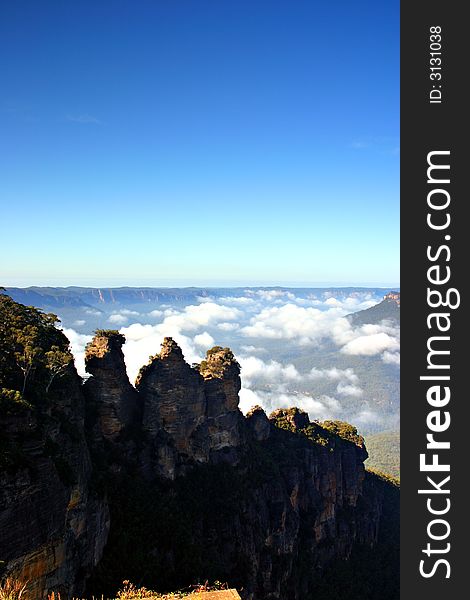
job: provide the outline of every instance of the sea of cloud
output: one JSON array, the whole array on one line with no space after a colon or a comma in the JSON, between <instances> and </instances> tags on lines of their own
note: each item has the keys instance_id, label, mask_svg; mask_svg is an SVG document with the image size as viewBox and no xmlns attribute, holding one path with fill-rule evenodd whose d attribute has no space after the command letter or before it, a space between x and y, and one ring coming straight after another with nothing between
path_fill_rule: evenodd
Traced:
<instances>
[{"instance_id":1,"label":"sea of cloud","mask_svg":"<svg viewBox=\"0 0 470 600\"><path fill-rule=\"evenodd\" d=\"M318 350L325 342L332 344L343 355L368 357L377 356L387 365L399 365L400 332L397 324L384 321L378 324L354 326L345 315L374 306L381 299L371 293L343 295L324 294L320 297L314 294L298 296L287 290L247 290L241 295L198 298L196 303L185 306L161 305L147 312L123 308L103 315L103 327L117 327L126 338L123 350L129 378L134 381L141 366L158 352L164 337L171 336L179 344L188 363L199 363L208 349L216 344L229 345L234 348L241 366L242 388L240 395L240 408L245 412L257 403L269 412L276 408L296 405L305 410L314 418L340 418L344 412L344 403L350 398L363 398L361 409L354 417L356 423L366 425L380 418L368 405L359 378L352 368L311 369L302 373L290 362L280 362L269 357L269 348L272 343L282 344L286 347ZM84 348L93 336L79 333L73 328L65 328L64 332L70 340L79 373L84 375ZM321 381L328 382L334 393L317 395L305 391L309 384ZM88 308L79 323L86 320Z\"/></svg>"}]
</instances>

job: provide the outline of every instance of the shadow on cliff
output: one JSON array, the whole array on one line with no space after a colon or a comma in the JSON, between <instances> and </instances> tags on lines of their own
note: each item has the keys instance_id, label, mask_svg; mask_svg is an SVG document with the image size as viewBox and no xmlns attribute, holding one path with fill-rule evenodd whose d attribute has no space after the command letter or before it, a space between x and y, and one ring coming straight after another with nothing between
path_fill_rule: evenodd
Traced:
<instances>
[{"instance_id":1,"label":"shadow on cliff","mask_svg":"<svg viewBox=\"0 0 470 600\"><path fill-rule=\"evenodd\" d=\"M246 417L239 411L240 367L229 348L214 347L199 365L188 366L177 343L166 337L160 350L141 370L134 387L128 380L122 350L125 339L118 331L100 330L86 349L86 367L90 377L84 382L77 376L65 336L55 328L56 319L0 295L0 358L2 362L0 412L2 455L0 505L0 560L4 561L6 572L30 580L36 598L46 598L49 591L81 595L88 578L87 592L96 596L113 595L124 579L163 591L183 588L200 581L226 581L239 590L244 600L337 600L395 600L398 596L398 490L394 483L364 470L367 454L363 439L351 425L334 421L310 422L307 414L297 409L280 409L268 416L257 406Z\"/></svg>"}]
</instances>

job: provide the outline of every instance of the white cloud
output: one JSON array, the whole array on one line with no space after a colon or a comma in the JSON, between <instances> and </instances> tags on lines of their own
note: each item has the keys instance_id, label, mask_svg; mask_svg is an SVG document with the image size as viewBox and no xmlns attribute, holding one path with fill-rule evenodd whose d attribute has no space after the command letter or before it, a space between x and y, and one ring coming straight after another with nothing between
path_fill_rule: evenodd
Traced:
<instances>
[{"instance_id":1,"label":"white cloud","mask_svg":"<svg viewBox=\"0 0 470 600\"><path fill-rule=\"evenodd\" d=\"M181 348L186 361L190 364L201 361L205 352L197 348L195 343L191 338L176 331L171 331L167 329L160 324L155 326L137 323L129 326L121 328L120 332L126 336L126 342L123 347L123 351L128 375L131 382L134 381L141 367L148 363L149 358L160 352L162 342L164 337L172 336Z\"/></svg>"},{"instance_id":2,"label":"white cloud","mask_svg":"<svg viewBox=\"0 0 470 600\"><path fill-rule=\"evenodd\" d=\"M287 408L295 406L307 412L311 420L317 419L322 420L330 418L336 418L341 410L341 405L338 400L330 396L324 395L318 397L305 393L294 393L284 392L277 390L253 390L249 388L242 387L240 394L240 408L242 412L246 414L254 405L259 405L264 409L267 414L278 408Z\"/></svg>"},{"instance_id":3,"label":"white cloud","mask_svg":"<svg viewBox=\"0 0 470 600\"><path fill-rule=\"evenodd\" d=\"M269 301L281 299L287 299L291 300L295 299L295 295L293 293L283 290L246 290L246 294L257 296L263 300Z\"/></svg>"},{"instance_id":4,"label":"white cloud","mask_svg":"<svg viewBox=\"0 0 470 600\"><path fill-rule=\"evenodd\" d=\"M283 365L278 362L273 360L266 362L255 356L239 357L239 361L241 368L242 381L246 387L253 387L254 384L268 383L273 384L281 382L296 381L301 381L301 375L292 364Z\"/></svg>"},{"instance_id":5,"label":"white cloud","mask_svg":"<svg viewBox=\"0 0 470 600\"><path fill-rule=\"evenodd\" d=\"M366 355L370 356L381 353L387 350L393 352L399 350L399 328L392 323L385 321L379 324L367 324L355 328L348 319L343 316L344 309L336 306L327 310L322 310L312 307L301 307L291 303L264 308L256 315L251 318L248 325L240 330L245 337L290 340L302 345L319 345L325 340L330 339L337 345L342 347L341 351L346 354L355 355Z\"/></svg>"},{"instance_id":6,"label":"white cloud","mask_svg":"<svg viewBox=\"0 0 470 600\"><path fill-rule=\"evenodd\" d=\"M313 368L306 372L300 372L292 363L273 360L261 360L257 355L268 352L263 346L263 340L282 340L281 345L294 348L300 345L320 346L329 341L346 355L371 356L378 355L386 363L399 365L399 328L391 322L354 327L345 315L375 303L371 295L363 294L338 299L325 293L317 297L300 298L282 290L248 290L245 297L204 298L201 303L179 308L163 306L141 317L143 322L132 322L138 313L124 308L108 316L109 322L120 326L127 340L123 350L130 380L134 380L140 367L148 362L149 357L159 353L163 337L170 336L179 344L188 363L200 362L207 349L221 342L217 339L219 334L230 343L231 334L244 336L246 343L240 347L241 355L237 356L242 368L241 409L245 412L255 404L260 404L269 412L276 408L296 405L307 411L312 419L345 418L359 425L377 423L378 416L363 403L367 398L358 377L352 368ZM83 363L84 345L92 336L83 336L74 340L79 362ZM352 398L361 398L364 408L355 416L346 411ZM91 313L107 318L103 313L91 309Z\"/></svg>"},{"instance_id":7,"label":"white cloud","mask_svg":"<svg viewBox=\"0 0 470 600\"><path fill-rule=\"evenodd\" d=\"M355 312L369 308L378 303L369 293L365 298L361 298L353 296L351 296L344 298L339 298L331 297L324 301L323 305L330 307L340 308L345 311L349 313Z\"/></svg>"},{"instance_id":8,"label":"white cloud","mask_svg":"<svg viewBox=\"0 0 470 600\"><path fill-rule=\"evenodd\" d=\"M251 389L242 387L239 394L240 400L239 407L241 411L245 414L255 405L262 405L259 395ZM265 406L262 407L266 410Z\"/></svg>"},{"instance_id":9,"label":"white cloud","mask_svg":"<svg viewBox=\"0 0 470 600\"><path fill-rule=\"evenodd\" d=\"M85 354L85 346L92 340L92 336L81 334L70 328L63 328L63 332L70 342L71 350L74 356L76 369L80 376L85 375L85 362L84 358Z\"/></svg>"},{"instance_id":10,"label":"white cloud","mask_svg":"<svg viewBox=\"0 0 470 600\"><path fill-rule=\"evenodd\" d=\"M309 373L309 378L313 380L318 379L325 379L333 381L337 381L340 380L349 382L352 384L358 383L358 376L354 372L352 368L343 369L339 369L335 367L327 369L320 369L313 367Z\"/></svg>"},{"instance_id":11,"label":"white cloud","mask_svg":"<svg viewBox=\"0 0 470 600\"><path fill-rule=\"evenodd\" d=\"M169 326L177 328L181 331L195 331L199 328L217 324L219 322L231 321L241 318L242 314L240 310L236 308L217 304L213 302L206 302L198 305L191 305L184 308L183 311L170 313L165 318L164 323Z\"/></svg>"},{"instance_id":12,"label":"white cloud","mask_svg":"<svg viewBox=\"0 0 470 600\"><path fill-rule=\"evenodd\" d=\"M291 406L296 406L308 412L311 419L318 419L337 418L341 417L343 409L339 400L331 395L325 394L318 395L301 389L310 383L324 379L333 382L337 382L336 392L343 397L360 397L364 391L358 386L359 379L352 368L344 369L333 368L329 369L312 368L308 373L302 374L291 364L282 364L274 360L264 361L255 356L241 357L239 359L241 367L242 386L240 408L245 413L255 404L262 406L268 413L277 408L287 408Z\"/></svg>"},{"instance_id":13,"label":"white cloud","mask_svg":"<svg viewBox=\"0 0 470 600\"><path fill-rule=\"evenodd\" d=\"M202 348L207 350L215 345L215 341L213 337L207 332L206 331L201 334L196 335L194 338L194 343L198 346L202 347Z\"/></svg>"},{"instance_id":14,"label":"white cloud","mask_svg":"<svg viewBox=\"0 0 470 600\"><path fill-rule=\"evenodd\" d=\"M370 356L384 352L386 350L393 351L399 349L399 343L397 339L383 332L370 335L361 336L354 339L347 343L341 350L341 352L352 355L361 355Z\"/></svg>"},{"instance_id":15,"label":"white cloud","mask_svg":"<svg viewBox=\"0 0 470 600\"><path fill-rule=\"evenodd\" d=\"M224 304L232 304L244 306L251 305L255 304L255 300L252 298L244 296L239 296L241 297L220 297L218 300Z\"/></svg>"},{"instance_id":16,"label":"white cloud","mask_svg":"<svg viewBox=\"0 0 470 600\"><path fill-rule=\"evenodd\" d=\"M398 352L391 352L387 350L382 355L382 361L388 364L394 364L398 366L400 365L400 353Z\"/></svg>"},{"instance_id":17,"label":"white cloud","mask_svg":"<svg viewBox=\"0 0 470 600\"><path fill-rule=\"evenodd\" d=\"M345 332L351 331L351 325L348 320L343 317L340 309L333 308L325 311L311 307L301 307L291 303L265 308L259 313L251 318L249 324L240 330L246 337L295 340L302 345L309 344L317 344L326 337L330 337L341 342Z\"/></svg>"},{"instance_id":18,"label":"white cloud","mask_svg":"<svg viewBox=\"0 0 470 600\"><path fill-rule=\"evenodd\" d=\"M125 336L127 341L138 341L150 336L155 333L155 327L149 324L134 323L127 327L122 329L121 331Z\"/></svg>"},{"instance_id":19,"label":"white cloud","mask_svg":"<svg viewBox=\"0 0 470 600\"><path fill-rule=\"evenodd\" d=\"M355 397L359 397L363 395L363 390L358 386L341 382L337 385L337 393L343 396Z\"/></svg>"},{"instance_id":20,"label":"white cloud","mask_svg":"<svg viewBox=\"0 0 470 600\"><path fill-rule=\"evenodd\" d=\"M351 422L358 427L363 426L372 425L376 425L382 423L383 419L375 412L367 408L362 410L356 415L351 418Z\"/></svg>"},{"instance_id":21,"label":"white cloud","mask_svg":"<svg viewBox=\"0 0 470 600\"><path fill-rule=\"evenodd\" d=\"M85 325L86 321L82 319L74 321L73 325L77 326L81 326Z\"/></svg>"},{"instance_id":22,"label":"white cloud","mask_svg":"<svg viewBox=\"0 0 470 600\"><path fill-rule=\"evenodd\" d=\"M139 316L140 313L136 311L127 309L122 309L113 312L108 318L108 322L113 324L122 325L128 322L130 317Z\"/></svg>"},{"instance_id":23,"label":"white cloud","mask_svg":"<svg viewBox=\"0 0 470 600\"><path fill-rule=\"evenodd\" d=\"M205 350L215 345L213 337L206 331L196 333L205 327L217 325L219 320L223 322L240 318L242 313L236 308L216 304L212 302L206 302L199 305L190 305L181 310L169 309L164 312L165 317L162 322L155 325L135 323L121 329L127 340L123 350L129 377L133 382L141 366L148 362L149 357L159 353L161 344L164 337L171 337L179 344L188 363L200 362L205 354Z\"/></svg>"},{"instance_id":24,"label":"white cloud","mask_svg":"<svg viewBox=\"0 0 470 600\"><path fill-rule=\"evenodd\" d=\"M111 315L108 318L108 322L112 323L113 324L123 324L127 322L128 321L128 317L121 314L116 313Z\"/></svg>"},{"instance_id":25,"label":"white cloud","mask_svg":"<svg viewBox=\"0 0 470 600\"><path fill-rule=\"evenodd\" d=\"M268 351L267 350L261 347L257 347L252 345L243 345L239 348L244 352L245 352L249 354L254 353L265 353Z\"/></svg>"},{"instance_id":26,"label":"white cloud","mask_svg":"<svg viewBox=\"0 0 470 600\"><path fill-rule=\"evenodd\" d=\"M217 328L221 330L222 331L228 332L235 331L240 328L238 323L233 323L223 322L217 324Z\"/></svg>"}]
</instances>

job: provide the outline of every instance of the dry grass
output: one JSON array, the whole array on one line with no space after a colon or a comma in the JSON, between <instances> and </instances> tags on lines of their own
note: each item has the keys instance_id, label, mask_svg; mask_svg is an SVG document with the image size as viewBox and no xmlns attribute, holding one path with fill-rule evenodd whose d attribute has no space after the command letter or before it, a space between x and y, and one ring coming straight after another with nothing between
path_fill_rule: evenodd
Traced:
<instances>
[{"instance_id":1,"label":"dry grass","mask_svg":"<svg viewBox=\"0 0 470 600\"><path fill-rule=\"evenodd\" d=\"M196 600L201 593L210 591L228 589L227 584L222 584L216 581L214 585L209 585L208 582L194 586L191 589L179 591L167 594L163 594L141 587L137 587L128 581L124 581L122 589L117 594L116 599L105 599L108 600L177 600L185 599ZM12 578L6 578L0 585L0 600L35 600L27 593L27 584ZM53 592L48 595L48 600L61 600L61 594ZM92 600L105 600L104 597L98 598L93 597ZM75 600L81 600L77 598Z\"/></svg>"},{"instance_id":2,"label":"dry grass","mask_svg":"<svg viewBox=\"0 0 470 600\"><path fill-rule=\"evenodd\" d=\"M190 590L174 592L169 594L162 594L149 590L144 587L140 588L136 588L133 584L128 581L124 581L123 584L124 585L123 589L118 592L116 600L138 600L142 599L153 600L177 600L189 598L192 600L197 600L198 596L203 592L218 590L228 589L228 585L215 582L213 586L208 584L208 582L194 586Z\"/></svg>"},{"instance_id":3,"label":"dry grass","mask_svg":"<svg viewBox=\"0 0 470 600\"><path fill-rule=\"evenodd\" d=\"M0 600L27 600L25 592L27 584L10 578L7 578L0 583Z\"/></svg>"}]
</instances>

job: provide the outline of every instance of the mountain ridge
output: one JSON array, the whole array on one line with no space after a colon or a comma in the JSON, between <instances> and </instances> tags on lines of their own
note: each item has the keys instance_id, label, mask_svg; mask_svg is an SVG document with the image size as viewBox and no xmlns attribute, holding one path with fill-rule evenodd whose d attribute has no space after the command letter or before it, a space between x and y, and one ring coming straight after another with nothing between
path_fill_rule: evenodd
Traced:
<instances>
[{"instance_id":1,"label":"mountain ridge","mask_svg":"<svg viewBox=\"0 0 470 600\"><path fill-rule=\"evenodd\" d=\"M347 315L347 317L354 326L358 326L368 324L376 324L386 320L395 321L400 323L400 292L392 291L384 295L383 300L379 303L369 308Z\"/></svg>"},{"instance_id":2,"label":"mountain ridge","mask_svg":"<svg viewBox=\"0 0 470 600\"><path fill-rule=\"evenodd\" d=\"M300 287L268 286L204 287L193 286L180 288L176 287L135 287L129 286L96 288L75 286L61 287L51 287L32 286L24 288L16 287L6 287L6 292L16 301L25 304L30 300L38 306L98 306L108 304L157 302L167 300L187 301L211 295L222 296L247 290L282 291L296 291L300 293L307 293L315 291L319 293L325 293L334 292L338 294L347 295L360 292L366 289L378 294L382 293L389 288L361 287Z\"/></svg>"}]
</instances>

